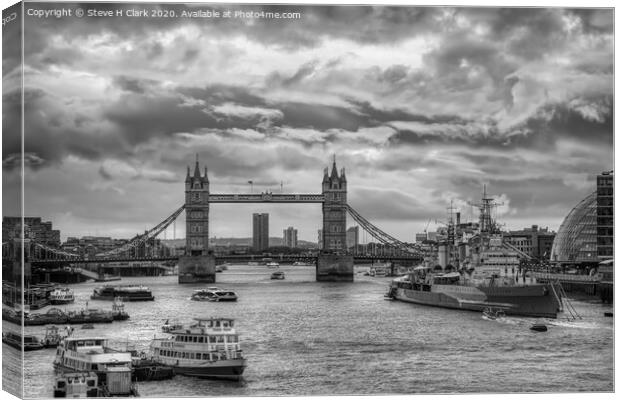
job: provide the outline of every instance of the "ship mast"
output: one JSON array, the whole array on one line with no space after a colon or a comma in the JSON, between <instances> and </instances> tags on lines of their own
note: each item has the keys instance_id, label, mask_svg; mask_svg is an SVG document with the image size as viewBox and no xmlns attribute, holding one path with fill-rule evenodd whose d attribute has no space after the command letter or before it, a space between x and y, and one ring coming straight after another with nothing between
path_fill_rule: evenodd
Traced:
<instances>
[{"instance_id":1,"label":"ship mast","mask_svg":"<svg viewBox=\"0 0 620 400\"><path fill-rule=\"evenodd\" d=\"M486 189L486 185L483 185L483 194L481 203L470 203L471 205L476 207L480 210L479 225L479 231L481 236L485 236L489 234L498 233L499 229L498 229L497 225L493 219L491 213L492 209L503 204L495 201L493 197L488 197Z\"/></svg>"}]
</instances>

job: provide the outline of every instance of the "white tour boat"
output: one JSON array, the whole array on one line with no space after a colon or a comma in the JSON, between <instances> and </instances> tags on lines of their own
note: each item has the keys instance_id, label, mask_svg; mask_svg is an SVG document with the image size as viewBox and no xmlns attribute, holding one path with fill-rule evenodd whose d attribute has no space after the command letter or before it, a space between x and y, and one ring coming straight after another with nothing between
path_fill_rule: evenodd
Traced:
<instances>
[{"instance_id":1,"label":"white tour boat","mask_svg":"<svg viewBox=\"0 0 620 400\"><path fill-rule=\"evenodd\" d=\"M190 299L197 301L212 301L216 302L223 301L237 301L238 296L234 291L226 289L227 290L220 289L216 287L208 287L210 288L195 290L192 295Z\"/></svg>"},{"instance_id":2,"label":"white tour boat","mask_svg":"<svg viewBox=\"0 0 620 400\"><path fill-rule=\"evenodd\" d=\"M56 288L51 292L49 296L50 302L53 305L66 304L74 302L75 299L73 290L66 288Z\"/></svg>"},{"instance_id":3,"label":"white tour boat","mask_svg":"<svg viewBox=\"0 0 620 400\"><path fill-rule=\"evenodd\" d=\"M204 378L230 379L237 380L241 377L246 366L246 361L242 354L237 333L234 327L234 320L227 318L195 318L196 323L187 327L170 331L171 336L167 338L157 338L152 341L151 350L153 359L165 365L172 366L175 374Z\"/></svg>"}]
</instances>

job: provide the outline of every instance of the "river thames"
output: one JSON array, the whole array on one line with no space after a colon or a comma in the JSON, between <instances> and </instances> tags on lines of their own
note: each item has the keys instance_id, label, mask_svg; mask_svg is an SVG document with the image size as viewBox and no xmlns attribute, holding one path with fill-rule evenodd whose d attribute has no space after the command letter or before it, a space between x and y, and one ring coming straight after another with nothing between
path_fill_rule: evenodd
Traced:
<instances>
[{"instance_id":1,"label":"river thames","mask_svg":"<svg viewBox=\"0 0 620 400\"><path fill-rule=\"evenodd\" d=\"M178 285L176 276L145 278L123 278L120 284L143 284L149 286L155 297L155 302L125 303L131 319L110 324L95 324L95 330L82 330L75 324L75 335L99 335L109 338L112 347L123 348L128 342L138 350L147 350L153 336L162 337L161 326L165 320L188 322L195 317L221 316L234 318L248 365L241 382L206 380L179 376L167 381L139 383L138 389L142 397L221 396L279 396L357 394L506 393L543 392L609 392L613 390L613 318L604 317L603 313L612 309L593 297L588 300L574 300L573 304L583 319L574 321L510 317L495 321L483 320L480 313L446 309L383 300L390 278L362 276L367 267L356 268L355 283L315 283L315 267L297 266L281 266L287 277L282 281L270 279L271 268L235 265L217 276L217 287L235 290L240 297L236 303L195 302L189 299L192 291L209 285ZM53 362L55 349L25 352L25 397L52 397L54 380ZM66 309L83 308L87 300L90 308L111 308L111 302L90 300L89 296L99 283L71 284L77 301ZM10 385L12 371L18 369L19 352L3 344L3 378L6 385ZM543 334L529 330L531 323L541 321L547 322L549 330ZM44 327L26 327L26 333L43 337ZM19 328L3 320L3 331Z\"/></svg>"}]
</instances>

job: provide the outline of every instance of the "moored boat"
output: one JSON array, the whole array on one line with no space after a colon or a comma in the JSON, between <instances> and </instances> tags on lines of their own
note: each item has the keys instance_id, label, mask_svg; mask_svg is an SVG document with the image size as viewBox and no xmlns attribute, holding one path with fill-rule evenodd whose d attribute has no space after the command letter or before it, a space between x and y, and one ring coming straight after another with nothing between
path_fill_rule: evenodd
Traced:
<instances>
[{"instance_id":1,"label":"moored boat","mask_svg":"<svg viewBox=\"0 0 620 400\"><path fill-rule=\"evenodd\" d=\"M114 300L119 298L123 301L151 301L155 299L148 287L140 285L121 285L117 286L109 285L105 285L94 289L91 299L98 300Z\"/></svg>"},{"instance_id":2,"label":"moored boat","mask_svg":"<svg viewBox=\"0 0 620 400\"><path fill-rule=\"evenodd\" d=\"M22 335L18 333L9 331L4 333L3 332L2 342L16 349L25 351L40 350L45 346L41 342L36 336L30 335Z\"/></svg>"},{"instance_id":3,"label":"moored boat","mask_svg":"<svg viewBox=\"0 0 620 400\"><path fill-rule=\"evenodd\" d=\"M116 298L112 306L112 316L113 320L120 321L129 319L129 314L125 311L124 306L124 304L121 298Z\"/></svg>"},{"instance_id":4,"label":"moored boat","mask_svg":"<svg viewBox=\"0 0 620 400\"><path fill-rule=\"evenodd\" d=\"M153 339L151 345L152 359L166 365L172 366L175 374L204 378L239 380L246 366L246 361L242 354L237 333L234 327L234 320L227 318L195 318L196 323L181 329L170 331L171 337Z\"/></svg>"},{"instance_id":5,"label":"moored boat","mask_svg":"<svg viewBox=\"0 0 620 400\"><path fill-rule=\"evenodd\" d=\"M65 337L60 335L58 327L53 325L51 326L46 326L46 330L44 338L42 341L43 346L46 348L55 348L61 341Z\"/></svg>"},{"instance_id":6,"label":"moored boat","mask_svg":"<svg viewBox=\"0 0 620 400\"><path fill-rule=\"evenodd\" d=\"M50 292L49 299L51 304L54 305L73 303L75 299L73 290L66 288L57 288Z\"/></svg>"},{"instance_id":7,"label":"moored boat","mask_svg":"<svg viewBox=\"0 0 620 400\"><path fill-rule=\"evenodd\" d=\"M390 285L389 296L394 299L412 303L456 309L482 311L488 308L498 308L508 315L555 318L562 309L561 289L558 284L552 282L540 283L527 271L520 268L519 254L511 246L504 243L498 227L491 217L492 199L487 198L485 191L480 207L481 213L477 232L467 237L461 233L459 240L457 226L451 218L447 230L453 237L441 243L437 249L437 258L415 268L404 276L393 280ZM459 253L456 249L459 242L469 247L469 255L463 259L459 259Z\"/></svg>"},{"instance_id":8,"label":"moored boat","mask_svg":"<svg viewBox=\"0 0 620 400\"><path fill-rule=\"evenodd\" d=\"M56 371L60 373L87 373L92 372L97 375L102 397L137 395L137 390L132 381L132 360L131 353L116 350L109 347L107 339L100 337L69 337L63 339L58 346L53 364Z\"/></svg>"},{"instance_id":9,"label":"moored boat","mask_svg":"<svg viewBox=\"0 0 620 400\"><path fill-rule=\"evenodd\" d=\"M55 377L54 394L54 398L75 398L100 397L98 381L97 375L93 372L76 372L74 373L65 373L59 374Z\"/></svg>"}]
</instances>

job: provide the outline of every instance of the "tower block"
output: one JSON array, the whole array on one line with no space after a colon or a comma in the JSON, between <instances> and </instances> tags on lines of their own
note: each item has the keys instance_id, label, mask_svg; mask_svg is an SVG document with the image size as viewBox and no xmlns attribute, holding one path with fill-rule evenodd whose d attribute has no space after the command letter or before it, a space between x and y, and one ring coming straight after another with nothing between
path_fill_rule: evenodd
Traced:
<instances>
[{"instance_id":1,"label":"tower block","mask_svg":"<svg viewBox=\"0 0 620 400\"><path fill-rule=\"evenodd\" d=\"M322 191L324 198L322 209L323 213L323 253L319 255L316 274L317 281L340 281L353 282L353 257L347 255L346 236L347 194L347 183L344 168L338 173L335 157L331 172L328 176L329 169L325 167L322 185Z\"/></svg>"},{"instance_id":2,"label":"tower block","mask_svg":"<svg viewBox=\"0 0 620 400\"><path fill-rule=\"evenodd\" d=\"M185 256L179 258L179 283L193 283L198 282L215 283L215 257L208 251L209 235L209 182L207 174L207 168L204 169L204 177L200 173L199 162L197 158L193 175L190 176L190 169L188 165L185 183L186 241L186 249Z\"/></svg>"}]
</instances>

